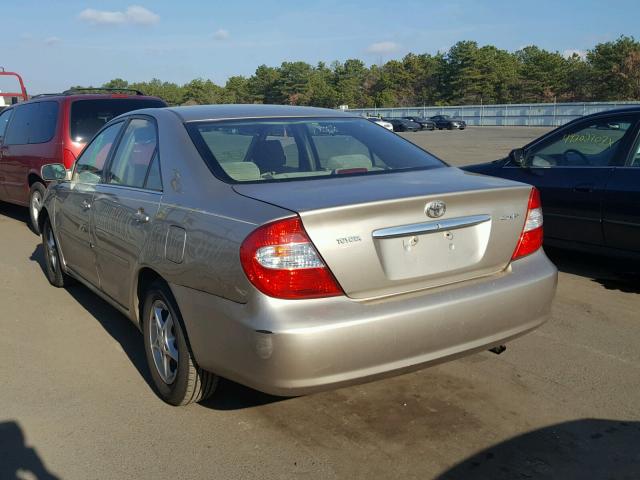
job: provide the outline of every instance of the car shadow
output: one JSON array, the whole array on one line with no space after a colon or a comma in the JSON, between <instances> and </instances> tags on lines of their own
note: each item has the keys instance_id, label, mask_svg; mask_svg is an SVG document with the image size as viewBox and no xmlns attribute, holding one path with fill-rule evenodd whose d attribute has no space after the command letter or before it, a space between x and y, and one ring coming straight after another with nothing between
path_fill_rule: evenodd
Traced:
<instances>
[{"instance_id":1,"label":"car shadow","mask_svg":"<svg viewBox=\"0 0 640 480\"><path fill-rule=\"evenodd\" d=\"M640 261L608 257L598 255L553 248L545 247L545 251L550 258L560 271L589 278L609 290L616 290L626 293L640 293Z\"/></svg>"},{"instance_id":2,"label":"car shadow","mask_svg":"<svg viewBox=\"0 0 640 480\"><path fill-rule=\"evenodd\" d=\"M29 212L27 208L0 201L0 214L9 218L28 224L29 218Z\"/></svg>"},{"instance_id":3,"label":"car shadow","mask_svg":"<svg viewBox=\"0 0 640 480\"><path fill-rule=\"evenodd\" d=\"M37 480L56 480L59 478L48 470L39 455L36 449L30 446L26 445L24 433L18 423L13 421L0 422L0 478L4 480L19 480L27 478Z\"/></svg>"},{"instance_id":4,"label":"car shadow","mask_svg":"<svg viewBox=\"0 0 640 480\"><path fill-rule=\"evenodd\" d=\"M96 319L107 333L120 344L122 349L136 369L152 390L154 389L144 350L142 335L133 323L117 310L83 285L78 283L66 288L69 294L88 312ZM217 410L237 410L253 407L284 400L285 398L272 396L241 385L221 377L218 389L212 398L200 403L201 406ZM39 243L30 257L32 261L37 262L46 276L46 269L43 246Z\"/></svg>"},{"instance_id":5,"label":"car shadow","mask_svg":"<svg viewBox=\"0 0 640 480\"><path fill-rule=\"evenodd\" d=\"M461 479L476 479L509 480L517 478L552 479L627 479L638 478L640 470L640 422L632 422L597 419L582 419L550 426L523 434L486 449L462 461L436 478L440 480Z\"/></svg>"}]
</instances>

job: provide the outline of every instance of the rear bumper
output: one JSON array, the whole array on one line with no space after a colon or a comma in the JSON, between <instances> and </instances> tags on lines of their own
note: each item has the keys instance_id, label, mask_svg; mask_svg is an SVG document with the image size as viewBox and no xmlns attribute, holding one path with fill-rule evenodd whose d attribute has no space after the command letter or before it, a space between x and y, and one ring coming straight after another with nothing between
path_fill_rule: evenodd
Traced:
<instances>
[{"instance_id":1,"label":"rear bumper","mask_svg":"<svg viewBox=\"0 0 640 480\"><path fill-rule=\"evenodd\" d=\"M171 286L182 312L195 358L201 367L264 392L279 395L298 395L404 372L495 346L538 327L546 320L556 288L557 270L541 250L515 262L504 272L491 277L384 300L361 302L342 297L315 300L285 301L262 296L252 303L238 304L206 293L175 285Z\"/></svg>"}]
</instances>

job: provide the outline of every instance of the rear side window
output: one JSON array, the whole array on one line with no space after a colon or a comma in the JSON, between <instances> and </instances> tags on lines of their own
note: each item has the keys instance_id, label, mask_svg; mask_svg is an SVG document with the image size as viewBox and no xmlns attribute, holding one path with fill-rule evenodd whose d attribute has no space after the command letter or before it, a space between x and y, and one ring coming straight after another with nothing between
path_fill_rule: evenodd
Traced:
<instances>
[{"instance_id":1,"label":"rear side window","mask_svg":"<svg viewBox=\"0 0 640 480\"><path fill-rule=\"evenodd\" d=\"M103 99L96 99L76 100L71 104L70 127L70 135L73 142L85 143L92 138L95 133L113 118L129 111L146 108L157 108L166 107L165 103L159 100L151 99L119 98L107 98Z\"/></svg>"},{"instance_id":2,"label":"rear side window","mask_svg":"<svg viewBox=\"0 0 640 480\"><path fill-rule=\"evenodd\" d=\"M130 121L121 139L109 168L107 183L139 188L143 188L152 161L156 155L156 149L157 141L155 125L151 120L136 118Z\"/></svg>"},{"instance_id":3,"label":"rear side window","mask_svg":"<svg viewBox=\"0 0 640 480\"><path fill-rule=\"evenodd\" d=\"M12 145L45 143L51 140L55 133L58 115L58 102L38 102L23 105L16 107L14 117L9 127L6 135L5 144Z\"/></svg>"}]
</instances>

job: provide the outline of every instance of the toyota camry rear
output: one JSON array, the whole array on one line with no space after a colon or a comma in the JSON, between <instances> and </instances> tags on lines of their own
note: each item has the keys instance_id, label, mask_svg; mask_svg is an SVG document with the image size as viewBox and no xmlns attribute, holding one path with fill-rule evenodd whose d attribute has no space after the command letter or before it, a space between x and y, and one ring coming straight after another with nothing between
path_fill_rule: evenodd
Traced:
<instances>
[{"instance_id":1,"label":"toyota camry rear","mask_svg":"<svg viewBox=\"0 0 640 480\"><path fill-rule=\"evenodd\" d=\"M494 348L541 325L549 315L558 273L542 250L543 213L538 192L529 185L467 173L448 165L408 141L363 119L329 110L282 106L236 105L148 110L131 114L137 119L150 117L156 126L158 142L153 158L157 165L156 193L138 206L139 193L124 185L123 198L117 198L119 185L98 186L89 215L94 216L88 229L98 273L93 284L66 260L66 250L79 257L82 243L65 241L64 210L73 208L72 194L87 191L64 183L51 189L44 213L51 216L51 236L44 235L46 252L58 252L60 276L70 275L88 284L127 314L144 331L147 356L158 394L169 403L182 404L212 395L218 375L273 394L298 395L411 370L481 350ZM137 156L130 171L148 179ZM118 181L128 178L126 163L120 162ZM78 209L66 215L76 221Z\"/></svg>"}]
</instances>

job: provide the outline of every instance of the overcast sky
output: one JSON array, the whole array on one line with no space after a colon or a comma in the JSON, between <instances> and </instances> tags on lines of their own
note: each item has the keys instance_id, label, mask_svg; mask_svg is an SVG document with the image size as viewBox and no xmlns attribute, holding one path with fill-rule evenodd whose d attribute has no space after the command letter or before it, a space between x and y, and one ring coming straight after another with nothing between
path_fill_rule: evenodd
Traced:
<instances>
[{"instance_id":1,"label":"overcast sky","mask_svg":"<svg viewBox=\"0 0 640 480\"><path fill-rule=\"evenodd\" d=\"M284 61L303 60L311 63L360 58L369 64L401 57L408 52L431 53L447 49L457 41L468 39L514 51L529 44L560 52L583 51L602 41L613 40L622 34L640 36L640 4L637 0L599 1L518 1L449 0L438 4L430 0L321 0L163 1L104 1L70 0L50 2L31 0L2 1L1 51L0 65L22 73L30 93L56 91L78 84L99 85L117 76L134 82L156 78L182 83L197 77L209 78L222 85L231 74L251 75L259 64L275 66Z\"/></svg>"}]
</instances>

